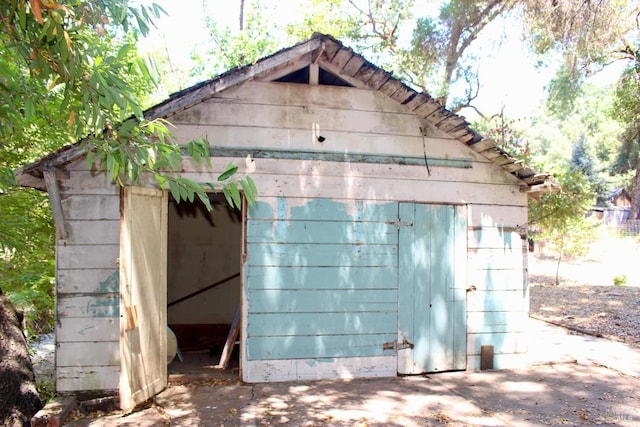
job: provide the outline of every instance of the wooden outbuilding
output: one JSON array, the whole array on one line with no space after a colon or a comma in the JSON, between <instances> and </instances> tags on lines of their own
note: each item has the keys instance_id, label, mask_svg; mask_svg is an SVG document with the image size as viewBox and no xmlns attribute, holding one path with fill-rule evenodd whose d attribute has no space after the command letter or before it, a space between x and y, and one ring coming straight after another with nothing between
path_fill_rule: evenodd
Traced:
<instances>
[{"instance_id":1,"label":"wooden outbuilding","mask_svg":"<svg viewBox=\"0 0 640 427\"><path fill-rule=\"evenodd\" d=\"M259 195L256 204L232 212L218 194L210 194L215 207L211 216L201 206L173 202L168 191L140 185L121 188L102 171L90 168L80 144L69 146L17 171L21 185L48 191L56 223L56 388L58 392L119 391L123 408L152 397L167 385L167 324L177 331L179 347L194 344L221 329L225 335L239 306L239 366L242 381L255 382L386 376L480 369L483 346L494 368L524 366L527 351L526 332L529 303L526 230L528 197L553 187L548 175L539 174L472 130L464 118L451 113L426 93L417 92L328 35L320 34L248 66L233 70L175 94L146 112L146 118L168 118L177 144L205 135L210 141L213 167L209 170L185 159L181 174L197 181L213 181L231 160L256 181Z\"/></svg>"}]
</instances>

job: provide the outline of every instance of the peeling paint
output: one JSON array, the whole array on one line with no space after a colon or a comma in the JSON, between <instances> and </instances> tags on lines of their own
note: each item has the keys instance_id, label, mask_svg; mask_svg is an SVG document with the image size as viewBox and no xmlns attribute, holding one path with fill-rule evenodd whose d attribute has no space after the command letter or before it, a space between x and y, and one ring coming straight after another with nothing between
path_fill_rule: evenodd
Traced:
<instances>
[{"instance_id":1,"label":"peeling paint","mask_svg":"<svg viewBox=\"0 0 640 427\"><path fill-rule=\"evenodd\" d=\"M119 288L119 270L115 270L109 277L103 281L99 282L99 286L97 288L97 292L102 292L107 293L118 292Z\"/></svg>"},{"instance_id":2,"label":"peeling paint","mask_svg":"<svg viewBox=\"0 0 640 427\"><path fill-rule=\"evenodd\" d=\"M119 298L115 296L109 297L99 297L91 300L87 305L87 313L94 317L119 317Z\"/></svg>"}]
</instances>

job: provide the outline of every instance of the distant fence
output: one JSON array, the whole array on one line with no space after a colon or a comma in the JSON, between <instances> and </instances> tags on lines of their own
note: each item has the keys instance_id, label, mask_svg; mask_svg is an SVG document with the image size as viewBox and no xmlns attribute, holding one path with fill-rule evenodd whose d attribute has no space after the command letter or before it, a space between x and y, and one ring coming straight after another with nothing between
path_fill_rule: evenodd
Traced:
<instances>
[{"instance_id":1,"label":"distant fence","mask_svg":"<svg viewBox=\"0 0 640 427\"><path fill-rule=\"evenodd\" d=\"M621 224L615 225L610 225L609 228L610 230L623 237L632 237L640 235L640 218L635 220L628 220Z\"/></svg>"}]
</instances>

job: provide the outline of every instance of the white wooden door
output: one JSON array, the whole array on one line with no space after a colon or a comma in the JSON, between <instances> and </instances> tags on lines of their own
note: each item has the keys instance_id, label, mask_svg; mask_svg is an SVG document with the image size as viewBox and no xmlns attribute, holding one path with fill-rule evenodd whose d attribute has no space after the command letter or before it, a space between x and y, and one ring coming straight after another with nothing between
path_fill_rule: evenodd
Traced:
<instances>
[{"instance_id":1,"label":"white wooden door","mask_svg":"<svg viewBox=\"0 0 640 427\"><path fill-rule=\"evenodd\" d=\"M121 194L120 282L120 346L121 368L119 387L121 409L129 409L162 391L167 386L166 309L166 290L167 198L167 194L161 190L137 187L125 187Z\"/></svg>"}]
</instances>

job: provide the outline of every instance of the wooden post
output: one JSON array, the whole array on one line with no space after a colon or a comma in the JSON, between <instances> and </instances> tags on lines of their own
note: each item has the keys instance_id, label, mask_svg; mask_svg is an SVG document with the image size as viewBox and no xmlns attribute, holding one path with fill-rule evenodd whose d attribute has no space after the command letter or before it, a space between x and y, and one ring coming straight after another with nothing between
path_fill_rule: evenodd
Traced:
<instances>
[{"instance_id":1,"label":"wooden post","mask_svg":"<svg viewBox=\"0 0 640 427\"><path fill-rule=\"evenodd\" d=\"M494 345L481 345L481 353L480 370L494 370Z\"/></svg>"},{"instance_id":2,"label":"wooden post","mask_svg":"<svg viewBox=\"0 0 640 427\"><path fill-rule=\"evenodd\" d=\"M56 230L56 236L59 240L67 238L67 234L59 189L57 182L55 171L47 167L43 172L45 183L49 197Z\"/></svg>"}]
</instances>

